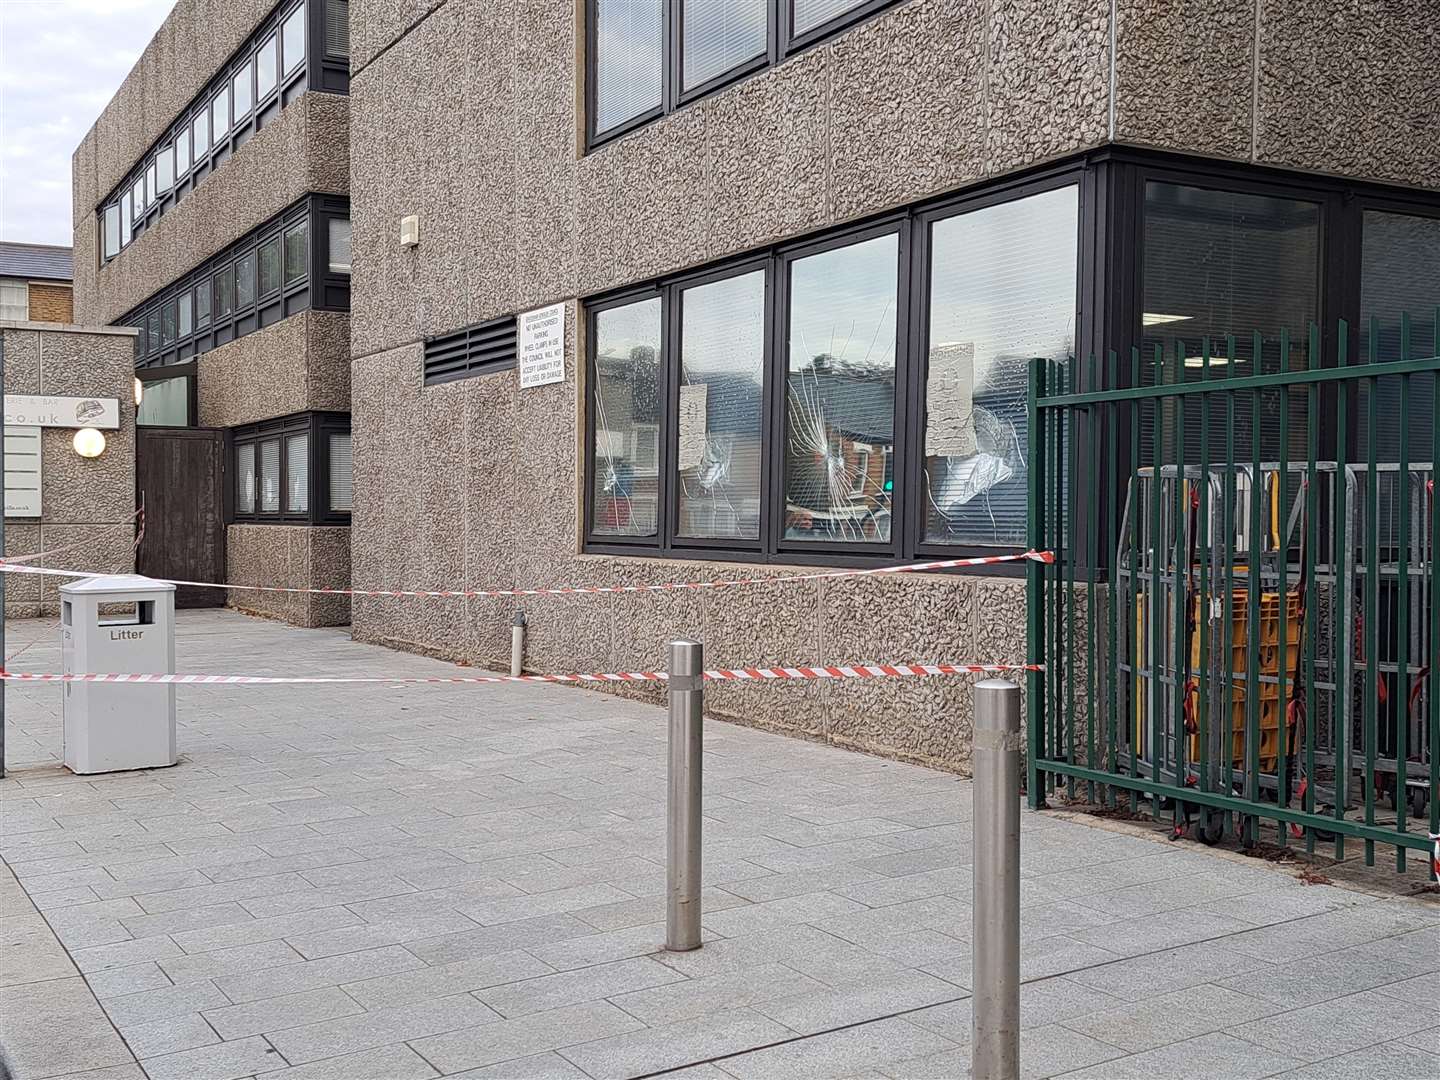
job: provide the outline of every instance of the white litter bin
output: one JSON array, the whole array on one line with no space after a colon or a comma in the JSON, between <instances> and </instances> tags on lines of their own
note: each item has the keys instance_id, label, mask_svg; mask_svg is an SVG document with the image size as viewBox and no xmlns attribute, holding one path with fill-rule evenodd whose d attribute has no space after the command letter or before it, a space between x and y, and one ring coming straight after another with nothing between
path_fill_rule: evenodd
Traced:
<instances>
[{"instance_id":1,"label":"white litter bin","mask_svg":"<svg viewBox=\"0 0 1440 1080\"><path fill-rule=\"evenodd\" d=\"M92 577L61 586L63 673L174 673L174 586L135 576ZM84 774L169 766L176 763L175 685L169 684L65 682L63 686L63 753L65 765L75 773ZM102 607L113 609L123 605L124 614L101 614Z\"/></svg>"}]
</instances>

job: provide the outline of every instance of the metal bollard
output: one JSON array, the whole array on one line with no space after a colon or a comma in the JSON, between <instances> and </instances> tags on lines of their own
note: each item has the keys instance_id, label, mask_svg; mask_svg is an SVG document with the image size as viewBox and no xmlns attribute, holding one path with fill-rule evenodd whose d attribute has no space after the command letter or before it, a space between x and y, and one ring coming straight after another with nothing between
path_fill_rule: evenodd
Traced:
<instances>
[{"instance_id":1,"label":"metal bollard","mask_svg":"<svg viewBox=\"0 0 1440 1080\"><path fill-rule=\"evenodd\" d=\"M669 769L668 774L666 950L687 951L701 947L701 843L702 783L703 647L699 642L671 641L669 648L668 693L669 715Z\"/></svg>"},{"instance_id":2,"label":"metal bollard","mask_svg":"<svg viewBox=\"0 0 1440 1080\"><path fill-rule=\"evenodd\" d=\"M517 610L512 621L512 648L510 673L513 678L523 674L523 662L525 645L526 625L526 619L523 611Z\"/></svg>"},{"instance_id":3,"label":"metal bollard","mask_svg":"<svg viewBox=\"0 0 1440 1080\"><path fill-rule=\"evenodd\" d=\"M973 763L973 890L972 975L973 995L971 1080L1019 1080L1019 964L1020 802L1020 687L1004 680L988 679L975 684Z\"/></svg>"}]
</instances>

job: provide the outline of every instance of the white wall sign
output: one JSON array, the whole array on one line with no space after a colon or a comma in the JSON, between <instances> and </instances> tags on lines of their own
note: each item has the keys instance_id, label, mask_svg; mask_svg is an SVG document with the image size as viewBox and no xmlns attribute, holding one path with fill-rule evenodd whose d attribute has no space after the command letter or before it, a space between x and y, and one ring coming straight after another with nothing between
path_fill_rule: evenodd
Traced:
<instances>
[{"instance_id":1,"label":"white wall sign","mask_svg":"<svg viewBox=\"0 0 1440 1080\"><path fill-rule=\"evenodd\" d=\"M556 304L540 309L519 314L518 357L521 389L564 381L564 351L565 305Z\"/></svg>"},{"instance_id":2,"label":"white wall sign","mask_svg":"<svg viewBox=\"0 0 1440 1080\"><path fill-rule=\"evenodd\" d=\"M4 429L4 513L6 517L40 518L41 514L41 429L37 426L16 426L6 425Z\"/></svg>"},{"instance_id":3,"label":"white wall sign","mask_svg":"<svg viewBox=\"0 0 1440 1080\"><path fill-rule=\"evenodd\" d=\"M41 395L4 395L4 424L9 425L25 425L45 427L114 429L119 428L119 398L45 396Z\"/></svg>"}]
</instances>

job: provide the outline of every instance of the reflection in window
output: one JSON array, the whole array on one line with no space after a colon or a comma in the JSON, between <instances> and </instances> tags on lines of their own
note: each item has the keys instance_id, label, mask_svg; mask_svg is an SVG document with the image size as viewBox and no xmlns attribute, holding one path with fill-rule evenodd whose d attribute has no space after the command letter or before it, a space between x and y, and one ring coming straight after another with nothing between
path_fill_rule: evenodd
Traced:
<instances>
[{"instance_id":1,"label":"reflection in window","mask_svg":"<svg viewBox=\"0 0 1440 1080\"><path fill-rule=\"evenodd\" d=\"M192 293L187 289L178 299L178 332L181 337L189 336L193 329Z\"/></svg>"},{"instance_id":2,"label":"reflection in window","mask_svg":"<svg viewBox=\"0 0 1440 1080\"><path fill-rule=\"evenodd\" d=\"M308 491L309 481L308 456L309 438L308 434L299 434L286 437L286 512L304 511L308 509Z\"/></svg>"},{"instance_id":3,"label":"reflection in window","mask_svg":"<svg viewBox=\"0 0 1440 1080\"><path fill-rule=\"evenodd\" d=\"M192 125L192 134L194 145L194 151L197 162L202 154L208 150L210 142L210 134L209 113L203 109L196 116Z\"/></svg>"},{"instance_id":4,"label":"reflection in window","mask_svg":"<svg viewBox=\"0 0 1440 1080\"><path fill-rule=\"evenodd\" d=\"M256 281L256 255L252 252L244 255L237 260L235 266L236 281L235 302L237 309L244 309L254 305Z\"/></svg>"},{"instance_id":5,"label":"reflection in window","mask_svg":"<svg viewBox=\"0 0 1440 1080\"><path fill-rule=\"evenodd\" d=\"M237 481L236 500L237 511L241 513L253 513L255 509L256 483L255 452L255 443L236 446L236 477Z\"/></svg>"},{"instance_id":6,"label":"reflection in window","mask_svg":"<svg viewBox=\"0 0 1440 1080\"><path fill-rule=\"evenodd\" d=\"M230 123L230 111L229 88L222 88L213 101L211 110L213 134L216 142L229 131Z\"/></svg>"},{"instance_id":7,"label":"reflection in window","mask_svg":"<svg viewBox=\"0 0 1440 1080\"><path fill-rule=\"evenodd\" d=\"M104 254L107 259L118 253L120 246L120 218L118 206L113 205L105 209L104 216Z\"/></svg>"},{"instance_id":8,"label":"reflection in window","mask_svg":"<svg viewBox=\"0 0 1440 1080\"><path fill-rule=\"evenodd\" d=\"M144 179L143 176L136 181L132 191L133 215L132 220L139 221L144 214L146 208Z\"/></svg>"},{"instance_id":9,"label":"reflection in window","mask_svg":"<svg viewBox=\"0 0 1440 1080\"><path fill-rule=\"evenodd\" d=\"M1410 315L1410 359L1434 355L1436 338L1436 304L1440 297L1440 218L1368 211L1362 217L1360 360L1369 360L1372 345L1371 320L1376 320L1378 332L1373 341L1375 357L1382 362L1402 360L1401 314ZM1376 430L1377 461L1398 462L1400 401L1405 396L1408 410L1408 462L1434 461L1431 439L1433 429L1434 372L1411 376L1407 391L1399 375L1378 379L1376 408L1381 421ZM1358 456L1368 461L1369 421L1369 386L1361 383L1360 395Z\"/></svg>"},{"instance_id":10,"label":"reflection in window","mask_svg":"<svg viewBox=\"0 0 1440 1080\"><path fill-rule=\"evenodd\" d=\"M233 110L237 122L249 112L252 102L252 65L247 62L234 76L232 82Z\"/></svg>"},{"instance_id":11,"label":"reflection in window","mask_svg":"<svg viewBox=\"0 0 1440 1080\"><path fill-rule=\"evenodd\" d=\"M303 222L286 230L284 237L284 268L285 283L289 284L305 276L306 268L308 223Z\"/></svg>"},{"instance_id":12,"label":"reflection in window","mask_svg":"<svg viewBox=\"0 0 1440 1080\"><path fill-rule=\"evenodd\" d=\"M1280 369L1279 333L1288 328L1293 343L1289 367L1305 367L1304 349L1309 324L1318 318L1320 237L1320 208L1317 203L1149 181L1145 187L1142 332L1147 359L1157 344L1165 346L1167 380L1201 378L1205 340L1212 344L1211 377L1242 376ZM1279 452L1278 394L1260 395L1258 417L1263 457L1273 459ZM1235 445L1249 447L1256 417L1244 403L1236 409ZM1198 461L1200 410L1186 411L1185 447L1189 461ZM1290 424L1291 458L1304 455L1306 435L1304 421ZM1154 409L1141 409L1143 441L1153 429ZM1223 346L1229 334L1237 338L1233 372ZM1253 334L1258 331L1264 338L1261 357L1253 356ZM1173 444L1162 447L1165 460L1173 460ZM1174 354L1178 343L1183 354L1183 372ZM1214 418L1212 432L1223 431L1223 421Z\"/></svg>"},{"instance_id":13,"label":"reflection in window","mask_svg":"<svg viewBox=\"0 0 1440 1080\"><path fill-rule=\"evenodd\" d=\"M302 4L298 9L287 18L282 28L284 72L287 76L297 69L303 62L305 57L305 26L306 6Z\"/></svg>"},{"instance_id":14,"label":"reflection in window","mask_svg":"<svg viewBox=\"0 0 1440 1080\"><path fill-rule=\"evenodd\" d=\"M684 89L689 90L725 73L738 65L766 52L768 3L764 0L684 0L682 7L683 31Z\"/></svg>"},{"instance_id":15,"label":"reflection in window","mask_svg":"<svg viewBox=\"0 0 1440 1080\"><path fill-rule=\"evenodd\" d=\"M660 106L662 102L662 77L665 60L662 12L663 0L596 0L595 107L594 130L601 133Z\"/></svg>"},{"instance_id":16,"label":"reflection in window","mask_svg":"<svg viewBox=\"0 0 1440 1080\"><path fill-rule=\"evenodd\" d=\"M157 171L156 188L157 194L165 194L173 187L174 172L173 147L165 147L156 155L156 167Z\"/></svg>"},{"instance_id":17,"label":"reflection in window","mask_svg":"<svg viewBox=\"0 0 1440 1080\"><path fill-rule=\"evenodd\" d=\"M661 406L659 389L660 301L658 297L598 312L595 317L595 372L592 513L594 534L621 536L655 536L658 530L658 429Z\"/></svg>"},{"instance_id":18,"label":"reflection in window","mask_svg":"<svg viewBox=\"0 0 1440 1080\"><path fill-rule=\"evenodd\" d=\"M157 180L157 168L156 164L153 160L149 165L145 173L146 191L146 203L147 207L153 204L157 196L158 191Z\"/></svg>"},{"instance_id":19,"label":"reflection in window","mask_svg":"<svg viewBox=\"0 0 1440 1080\"><path fill-rule=\"evenodd\" d=\"M793 35L799 36L859 6L861 0L793 0Z\"/></svg>"},{"instance_id":20,"label":"reflection in window","mask_svg":"<svg viewBox=\"0 0 1440 1080\"><path fill-rule=\"evenodd\" d=\"M279 511L280 495L280 445L278 439L260 443L259 491L259 511L267 513Z\"/></svg>"},{"instance_id":21,"label":"reflection in window","mask_svg":"<svg viewBox=\"0 0 1440 1080\"><path fill-rule=\"evenodd\" d=\"M1061 359L1073 356L1078 250L1078 188L1067 187L1007 203L987 207L936 222L931 233L931 289L925 405L925 447L926 541L977 544L1021 544L1026 536L1027 391L1031 357Z\"/></svg>"},{"instance_id":22,"label":"reflection in window","mask_svg":"<svg viewBox=\"0 0 1440 1080\"><path fill-rule=\"evenodd\" d=\"M190 132L186 127L177 138L175 144L175 174L178 180L190 167Z\"/></svg>"},{"instance_id":23,"label":"reflection in window","mask_svg":"<svg viewBox=\"0 0 1440 1080\"><path fill-rule=\"evenodd\" d=\"M190 380L188 376L180 376L172 378L144 381L142 398L137 408L136 423L142 426L187 426L189 422L189 394ZM251 489L253 498L253 461L252 457Z\"/></svg>"},{"instance_id":24,"label":"reflection in window","mask_svg":"<svg viewBox=\"0 0 1440 1080\"><path fill-rule=\"evenodd\" d=\"M161 343L163 347L173 344L176 338L177 320L177 305L176 301L170 301L161 308Z\"/></svg>"},{"instance_id":25,"label":"reflection in window","mask_svg":"<svg viewBox=\"0 0 1440 1080\"><path fill-rule=\"evenodd\" d=\"M329 507L331 511L351 512L353 505L353 467L351 433L346 432L329 435Z\"/></svg>"},{"instance_id":26,"label":"reflection in window","mask_svg":"<svg viewBox=\"0 0 1440 1080\"><path fill-rule=\"evenodd\" d=\"M678 534L687 537L759 538L764 343L764 270L757 270L743 275L689 288L681 294L682 321L678 415L677 487L679 507Z\"/></svg>"},{"instance_id":27,"label":"reflection in window","mask_svg":"<svg viewBox=\"0 0 1440 1080\"><path fill-rule=\"evenodd\" d=\"M26 281L0 280L0 321L29 321L28 283Z\"/></svg>"},{"instance_id":28,"label":"reflection in window","mask_svg":"<svg viewBox=\"0 0 1440 1080\"><path fill-rule=\"evenodd\" d=\"M351 221L347 218L330 218L328 226L328 268L331 273L351 274L351 251L352 229Z\"/></svg>"},{"instance_id":29,"label":"reflection in window","mask_svg":"<svg viewBox=\"0 0 1440 1080\"><path fill-rule=\"evenodd\" d=\"M257 99L262 100L275 88L277 77L278 38L274 35L270 35L261 46L256 56L256 85Z\"/></svg>"},{"instance_id":30,"label":"reflection in window","mask_svg":"<svg viewBox=\"0 0 1440 1080\"><path fill-rule=\"evenodd\" d=\"M121 248L129 244L132 238L131 209L131 202L128 192L121 199L119 203L120 223L120 244Z\"/></svg>"},{"instance_id":31,"label":"reflection in window","mask_svg":"<svg viewBox=\"0 0 1440 1080\"><path fill-rule=\"evenodd\" d=\"M854 542L888 542L891 532L892 469L895 408L895 367L898 236L891 234L795 260L790 267L785 485L785 538Z\"/></svg>"},{"instance_id":32,"label":"reflection in window","mask_svg":"<svg viewBox=\"0 0 1440 1080\"><path fill-rule=\"evenodd\" d=\"M204 328L210 323L211 301L211 292L209 282L202 282L195 289L194 293L195 301L195 312L196 328Z\"/></svg>"},{"instance_id":33,"label":"reflection in window","mask_svg":"<svg viewBox=\"0 0 1440 1080\"><path fill-rule=\"evenodd\" d=\"M228 266L221 270L216 272L212 280L213 288L213 310L217 319L230 315L234 305L234 271L233 266Z\"/></svg>"},{"instance_id":34,"label":"reflection in window","mask_svg":"<svg viewBox=\"0 0 1440 1080\"><path fill-rule=\"evenodd\" d=\"M277 235L261 244L258 251L259 265L259 292L262 297L280 289L282 280L281 249L281 237Z\"/></svg>"}]
</instances>

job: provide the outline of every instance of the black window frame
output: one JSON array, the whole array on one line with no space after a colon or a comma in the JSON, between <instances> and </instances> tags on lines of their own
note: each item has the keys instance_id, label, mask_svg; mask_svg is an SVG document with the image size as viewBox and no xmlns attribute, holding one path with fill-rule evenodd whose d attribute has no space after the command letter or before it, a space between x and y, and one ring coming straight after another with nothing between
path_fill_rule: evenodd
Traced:
<instances>
[{"instance_id":1,"label":"black window frame","mask_svg":"<svg viewBox=\"0 0 1440 1080\"><path fill-rule=\"evenodd\" d=\"M926 542L923 466L925 352L929 327L930 231L935 221L1062 188L1077 188L1076 346L1088 336L1091 313L1085 303L1085 270L1093 260L1095 186L1093 173L1081 159L1046 166L975 189L952 194L794 240L773 245L691 271L605 293L584 301L585 357L582 548L585 553L656 557L703 558L802 565L877 566L915 558L959 558L1012 549L1013 545ZM897 235L894 460L890 540L881 543L786 539L784 533L786 398L791 265L800 259L890 234ZM766 271L760 525L759 540L679 537L674 469L678 456L678 428L681 291L762 268ZM661 301L659 393L662 401L656 537L596 534L594 515L597 313L656 297ZM1002 564L973 572L1016 577L1024 568Z\"/></svg>"},{"instance_id":2,"label":"black window frame","mask_svg":"<svg viewBox=\"0 0 1440 1080\"><path fill-rule=\"evenodd\" d=\"M724 88L771 67L828 40L858 24L904 2L900 0L867 0L798 36L793 33L793 0L766 0L766 49L761 53L687 90L683 87L683 37L684 0L662 0L661 37L662 41L661 104L600 132L596 127L597 116L598 0L585 0L584 76L585 142L588 153Z\"/></svg>"},{"instance_id":3,"label":"black window frame","mask_svg":"<svg viewBox=\"0 0 1440 1080\"><path fill-rule=\"evenodd\" d=\"M148 315L175 301L184 292L195 290L197 302L202 294L210 305L203 321L198 304L193 312L191 333L162 344L159 333L153 339L145 332L136 339L136 367L160 367L181 363L305 310L349 311L350 276L330 273L321 261L328 254L308 243L303 272L292 281L284 281L284 235L303 222L311 233L329 217L348 216L349 200L335 196L307 195L116 320L115 325L147 325ZM262 293L259 289L259 249L276 238L280 240L281 288ZM242 305L234 291L235 266L248 256L255 259L255 294L250 304ZM221 315L212 295L216 278L229 273L232 283L232 309Z\"/></svg>"},{"instance_id":4,"label":"black window frame","mask_svg":"<svg viewBox=\"0 0 1440 1080\"><path fill-rule=\"evenodd\" d=\"M350 413L313 411L302 412L229 429L226 434L226 518L227 524L349 526L352 512L331 510L329 503L329 442L331 434L351 432ZM287 509L289 457L289 438L303 434L307 439L307 507L303 510ZM279 464L279 490L276 511L261 511L260 506L259 480L262 443L278 442ZM238 449L245 446L255 446L256 497L253 511L241 511L237 490L240 476L236 455Z\"/></svg>"},{"instance_id":5,"label":"black window frame","mask_svg":"<svg viewBox=\"0 0 1440 1080\"><path fill-rule=\"evenodd\" d=\"M198 154L192 144L189 164L183 174L177 170L168 192L157 196L132 217L131 244L259 130L275 120L281 111L308 89L347 94L349 89L348 60L325 53L326 0L280 0L180 113L96 208L97 220L103 230L105 212L144 178L159 152L172 149L178 138L190 139L193 125L202 111L207 115L208 146ZM286 75L282 29L290 14L303 9L306 34L304 55L296 68ZM276 41L276 84L263 96L258 94L258 55L272 34ZM246 112L236 118L231 83L248 63L252 103ZM208 114L213 101L222 88L227 91L228 132L218 138ZM130 244L123 244L112 254L106 256L103 243L99 247L99 266L119 256Z\"/></svg>"}]
</instances>

